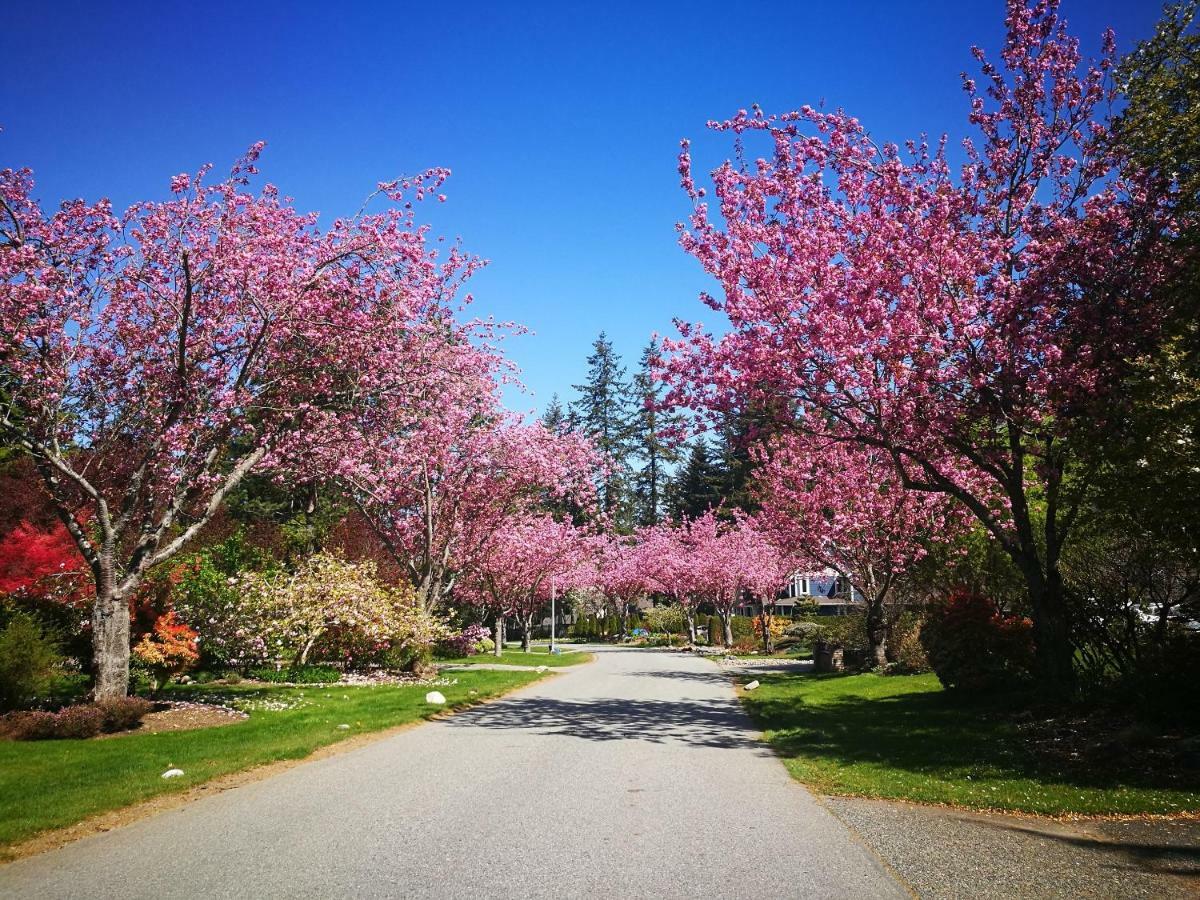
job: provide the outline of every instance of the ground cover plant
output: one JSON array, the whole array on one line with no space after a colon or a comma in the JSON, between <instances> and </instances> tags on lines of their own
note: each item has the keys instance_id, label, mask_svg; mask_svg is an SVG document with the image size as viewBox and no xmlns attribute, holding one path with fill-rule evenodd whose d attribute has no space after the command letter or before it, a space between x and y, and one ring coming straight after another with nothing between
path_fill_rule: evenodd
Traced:
<instances>
[{"instance_id":1,"label":"ground cover plant","mask_svg":"<svg viewBox=\"0 0 1200 900\"><path fill-rule=\"evenodd\" d=\"M448 699L445 706L430 706L424 699L429 687L418 685L268 687L260 686L173 685L166 692L170 699L220 703L248 713L249 719L234 725L188 731L132 734L102 740L0 741L0 848L8 847L45 830L67 826L98 813L123 807L163 793L182 791L222 775L281 760L302 759L320 747L354 736L424 719L442 710L461 708L527 684L540 677L537 672L477 671L454 673L452 683L436 687ZM184 771L181 777L162 779L162 774L174 766Z\"/></svg>"},{"instance_id":2,"label":"ground cover plant","mask_svg":"<svg viewBox=\"0 0 1200 900\"><path fill-rule=\"evenodd\" d=\"M998 697L990 704L966 703L941 687L935 675L887 676L870 673L857 675L755 674L762 686L741 696L747 709L794 777L820 792L1044 814L1171 814L1200 811L1200 772L1179 766L1171 737L1145 730L1131 720L1100 734L1089 730L1086 712L1074 716L1014 710L1021 708Z\"/></svg>"}]
</instances>

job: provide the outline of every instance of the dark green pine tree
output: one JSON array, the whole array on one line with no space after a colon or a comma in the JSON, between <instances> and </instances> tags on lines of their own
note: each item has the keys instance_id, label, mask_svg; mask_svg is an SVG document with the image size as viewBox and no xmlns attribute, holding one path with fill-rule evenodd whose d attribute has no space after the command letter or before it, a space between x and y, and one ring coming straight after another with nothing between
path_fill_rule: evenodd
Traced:
<instances>
[{"instance_id":1,"label":"dark green pine tree","mask_svg":"<svg viewBox=\"0 0 1200 900\"><path fill-rule=\"evenodd\" d=\"M626 372L605 333L600 333L587 360L588 372L585 383L573 386L580 396L571 406L570 417L574 429L589 438L608 464L608 470L598 485L600 506L619 530L626 531L632 527L632 512L630 498L631 448L634 429L633 396Z\"/></svg>"},{"instance_id":2,"label":"dark green pine tree","mask_svg":"<svg viewBox=\"0 0 1200 900\"><path fill-rule=\"evenodd\" d=\"M703 514L707 509L717 507L722 498L719 490L720 472L714 465L710 455L710 449L705 438L699 438L691 445L686 461L671 484L667 505L671 518L678 519L684 517L693 518Z\"/></svg>"},{"instance_id":3,"label":"dark green pine tree","mask_svg":"<svg viewBox=\"0 0 1200 900\"><path fill-rule=\"evenodd\" d=\"M720 430L716 459L713 465L717 489L723 503L723 510L728 513L736 509L752 512L751 481L753 462L750 453L754 425L753 418L745 413L727 414Z\"/></svg>"},{"instance_id":4,"label":"dark green pine tree","mask_svg":"<svg viewBox=\"0 0 1200 900\"><path fill-rule=\"evenodd\" d=\"M549 431L555 434L561 435L571 430L571 424L568 420L568 415L562 404L558 394L554 392L542 417L542 424Z\"/></svg>"},{"instance_id":5,"label":"dark green pine tree","mask_svg":"<svg viewBox=\"0 0 1200 900\"><path fill-rule=\"evenodd\" d=\"M634 454L640 466L633 479L637 523L644 526L659 523L665 512L670 474L680 456L679 450L670 441L670 432L681 424L682 418L676 411L662 409L663 385L654 379L653 372L661 362L661 349L656 339L652 339L642 353L638 371L633 380L634 399L637 404L634 421Z\"/></svg>"}]
</instances>

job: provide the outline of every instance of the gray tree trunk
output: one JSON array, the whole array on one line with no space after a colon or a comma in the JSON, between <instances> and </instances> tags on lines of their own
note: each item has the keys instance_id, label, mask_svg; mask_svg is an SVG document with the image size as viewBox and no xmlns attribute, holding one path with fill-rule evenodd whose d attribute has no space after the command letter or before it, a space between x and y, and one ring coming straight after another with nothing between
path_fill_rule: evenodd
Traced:
<instances>
[{"instance_id":1,"label":"gray tree trunk","mask_svg":"<svg viewBox=\"0 0 1200 900\"><path fill-rule=\"evenodd\" d=\"M494 628L494 656L501 657L503 652L504 638L504 616L497 612Z\"/></svg>"},{"instance_id":2,"label":"gray tree trunk","mask_svg":"<svg viewBox=\"0 0 1200 900\"><path fill-rule=\"evenodd\" d=\"M732 625L732 616L731 611L725 611L720 613L720 617L723 625L723 643L726 648L732 648L733 644Z\"/></svg>"},{"instance_id":3,"label":"gray tree trunk","mask_svg":"<svg viewBox=\"0 0 1200 900\"><path fill-rule=\"evenodd\" d=\"M106 550L101 555L100 576L97 580L95 601L92 617L93 660L95 669L94 699L102 700L126 697L128 692L130 656L130 617L128 600L117 593L112 551Z\"/></svg>"}]
</instances>

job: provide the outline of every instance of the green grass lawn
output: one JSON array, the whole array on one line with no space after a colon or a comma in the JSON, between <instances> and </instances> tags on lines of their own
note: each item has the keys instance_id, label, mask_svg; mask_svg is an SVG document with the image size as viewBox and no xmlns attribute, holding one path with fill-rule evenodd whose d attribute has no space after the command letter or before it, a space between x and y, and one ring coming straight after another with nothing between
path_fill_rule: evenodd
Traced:
<instances>
[{"instance_id":1,"label":"green grass lawn","mask_svg":"<svg viewBox=\"0 0 1200 900\"><path fill-rule=\"evenodd\" d=\"M447 664L455 665L486 664L521 665L556 667L570 666L592 661L592 654L574 650L564 651L559 654L550 654L546 645L540 647L535 645L528 654L518 649L505 649L499 658L493 652L476 654L472 656L449 659L439 659L435 661L440 665Z\"/></svg>"},{"instance_id":2,"label":"green grass lawn","mask_svg":"<svg viewBox=\"0 0 1200 900\"><path fill-rule=\"evenodd\" d=\"M781 673L756 676L762 687L743 695L744 704L794 777L820 792L1047 814L1106 814L1173 813L1200 810L1200 778L1172 781L1170 774L1146 775L1111 769L1103 772L1068 769L1038 757L1028 749L1010 715L1002 709L964 705L943 691L935 676L819 675Z\"/></svg>"},{"instance_id":3,"label":"green grass lawn","mask_svg":"<svg viewBox=\"0 0 1200 900\"><path fill-rule=\"evenodd\" d=\"M433 707L423 702L429 686L326 686L280 687L200 685L171 687L170 698L204 700L238 707L249 713L248 720L232 725L178 732L130 734L105 739L0 742L0 850L45 830L67 826L99 813L115 809L164 793L182 791L216 777L280 760L304 758L318 748L357 735L427 718L446 708L460 708L529 683L542 676L532 672L476 671L455 673L456 684L436 687L447 697L447 706ZM162 773L173 766L182 769L186 775L164 781Z\"/></svg>"}]
</instances>

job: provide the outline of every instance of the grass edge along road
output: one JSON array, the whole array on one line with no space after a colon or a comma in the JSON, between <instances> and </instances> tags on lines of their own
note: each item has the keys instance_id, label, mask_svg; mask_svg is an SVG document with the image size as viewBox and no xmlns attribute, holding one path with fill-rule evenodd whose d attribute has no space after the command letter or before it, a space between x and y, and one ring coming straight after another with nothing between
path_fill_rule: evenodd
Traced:
<instances>
[{"instance_id":1,"label":"grass edge along road","mask_svg":"<svg viewBox=\"0 0 1200 900\"><path fill-rule=\"evenodd\" d=\"M181 793L220 777L285 760L301 760L321 748L354 737L426 720L446 712L464 709L535 682L544 675L535 672L482 670L450 673L455 683L434 688L424 685L347 686L338 684L297 687L192 685L172 687L167 698L224 703L249 713L249 718L236 724L178 732L134 733L103 739L0 742L0 863L12 857L14 847L44 832L74 825L82 820L170 793ZM426 705L425 694L433 688L445 694L445 706ZM162 773L175 766L185 771L183 776L163 780Z\"/></svg>"},{"instance_id":2,"label":"grass edge along road","mask_svg":"<svg viewBox=\"0 0 1200 900\"><path fill-rule=\"evenodd\" d=\"M739 685L757 678L761 686L752 692L738 691L744 706L793 777L820 793L1047 815L1164 815L1193 814L1200 810L1200 787L1193 781L1184 788L1126 773L1066 770L1039 759L1030 752L1009 715L978 706L961 705L943 690L934 675L896 676L875 675L737 674Z\"/></svg>"}]
</instances>

